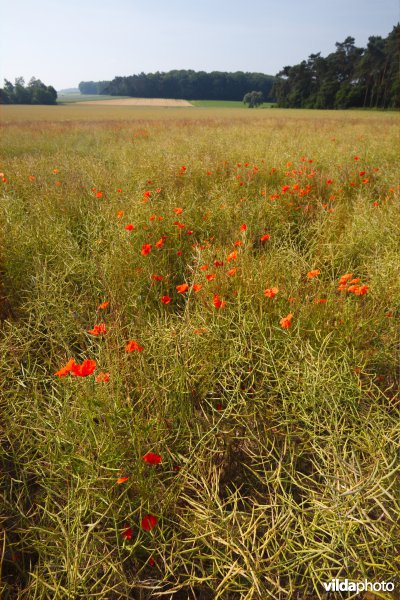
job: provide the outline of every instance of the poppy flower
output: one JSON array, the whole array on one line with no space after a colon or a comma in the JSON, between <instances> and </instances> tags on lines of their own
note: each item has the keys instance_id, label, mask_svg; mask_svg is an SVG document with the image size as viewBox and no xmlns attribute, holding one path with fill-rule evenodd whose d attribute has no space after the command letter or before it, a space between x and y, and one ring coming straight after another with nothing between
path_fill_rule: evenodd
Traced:
<instances>
[{"instance_id":1,"label":"poppy flower","mask_svg":"<svg viewBox=\"0 0 400 600\"><path fill-rule=\"evenodd\" d=\"M292 313L289 313L288 315L280 320L280 324L282 328L286 329L290 328L292 319L293 317Z\"/></svg>"},{"instance_id":2,"label":"poppy flower","mask_svg":"<svg viewBox=\"0 0 400 600\"><path fill-rule=\"evenodd\" d=\"M104 323L100 323L100 324L94 326L93 329L87 331L89 333L96 336L107 333L106 326Z\"/></svg>"},{"instance_id":3,"label":"poppy flower","mask_svg":"<svg viewBox=\"0 0 400 600\"><path fill-rule=\"evenodd\" d=\"M72 371L72 369L75 364L75 362L73 358L72 358L67 362L68 363L53 375L57 376L60 377L60 378L65 376Z\"/></svg>"},{"instance_id":4,"label":"poppy flower","mask_svg":"<svg viewBox=\"0 0 400 600\"><path fill-rule=\"evenodd\" d=\"M359 286L357 290L355 290L355 294L358 295L365 295L367 292L369 288L369 286L367 285L362 285L364 286Z\"/></svg>"},{"instance_id":5,"label":"poppy flower","mask_svg":"<svg viewBox=\"0 0 400 600\"><path fill-rule=\"evenodd\" d=\"M271 287L273 288L268 288L264 290L264 295L269 298L273 298L276 296L279 291L280 290L276 287Z\"/></svg>"},{"instance_id":6,"label":"poppy flower","mask_svg":"<svg viewBox=\"0 0 400 600\"><path fill-rule=\"evenodd\" d=\"M97 193L96 191L96 198L101 198L103 197L103 193L102 191L98 191Z\"/></svg>"},{"instance_id":7,"label":"poppy flower","mask_svg":"<svg viewBox=\"0 0 400 600\"><path fill-rule=\"evenodd\" d=\"M124 476L117 479L117 484L121 484L127 481L129 478L128 476Z\"/></svg>"},{"instance_id":8,"label":"poppy flower","mask_svg":"<svg viewBox=\"0 0 400 600\"><path fill-rule=\"evenodd\" d=\"M182 213L183 211L183 209L179 207L176 208L175 209L174 207L173 212L178 215Z\"/></svg>"},{"instance_id":9,"label":"poppy flower","mask_svg":"<svg viewBox=\"0 0 400 600\"><path fill-rule=\"evenodd\" d=\"M307 273L307 278L310 279L311 279L319 275L322 272L318 269L315 269Z\"/></svg>"},{"instance_id":10,"label":"poppy flower","mask_svg":"<svg viewBox=\"0 0 400 600\"><path fill-rule=\"evenodd\" d=\"M349 281L350 286L351 284L355 284L360 283L361 279L362 278L354 278Z\"/></svg>"},{"instance_id":11,"label":"poppy flower","mask_svg":"<svg viewBox=\"0 0 400 600\"><path fill-rule=\"evenodd\" d=\"M130 223L130 224L125 225L125 230L130 231L132 231L134 229L134 225Z\"/></svg>"},{"instance_id":12,"label":"poppy flower","mask_svg":"<svg viewBox=\"0 0 400 600\"><path fill-rule=\"evenodd\" d=\"M108 382L110 378L110 373L108 372L100 372L95 378L96 383Z\"/></svg>"},{"instance_id":13,"label":"poppy flower","mask_svg":"<svg viewBox=\"0 0 400 600\"><path fill-rule=\"evenodd\" d=\"M155 565L155 561L153 557L150 557L148 561L149 566L153 567Z\"/></svg>"},{"instance_id":14,"label":"poppy flower","mask_svg":"<svg viewBox=\"0 0 400 600\"><path fill-rule=\"evenodd\" d=\"M151 193L150 191L146 191L143 193L143 197L145 198L149 198L151 197Z\"/></svg>"},{"instance_id":15,"label":"poppy flower","mask_svg":"<svg viewBox=\"0 0 400 600\"><path fill-rule=\"evenodd\" d=\"M194 292L199 292L203 286L201 285L203 284L193 284L192 288Z\"/></svg>"},{"instance_id":16,"label":"poppy flower","mask_svg":"<svg viewBox=\"0 0 400 600\"><path fill-rule=\"evenodd\" d=\"M86 359L80 365L75 363L72 367L71 374L81 377L85 377L92 374L96 368L96 363L95 361L90 359Z\"/></svg>"},{"instance_id":17,"label":"poppy flower","mask_svg":"<svg viewBox=\"0 0 400 600\"><path fill-rule=\"evenodd\" d=\"M221 261L215 260L214 263L213 263L215 267L222 267L224 265L223 261Z\"/></svg>"},{"instance_id":18,"label":"poppy flower","mask_svg":"<svg viewBox=\"0 0 400 600\"><path fill-rule=\"evenodd\" d=\"M186 283L182 284L179 285L175 287L179 293L183 293L187 291L189 287L190 286Z\"/></svg>"},{"instance_id":19,"label":"poppy flower","mask_svg":"<svg viewBox=\"0 0 400 600\"><path fill-rule=\"evenodd\" d=\"M141 521L141 526L143 530L147 531L151 531L155 526L157 522L157 517L151 514L147 514L149 515L145 515Z\"/></svg>"},{"instance_id":20,"label":"poppy flower","mask_svg":"<svg viewBox=\"0 0 400 600\"><path fill-rule=\"evenodd\" d=\"M125 211L121 210L117 212L117 218L122 218L124 216L124 212Z\"/></svg>"},{"instance_id":21,"label":"poppy flower","mask_svg":"<svg viewBox=\"0 0 400 600\"><path fill-rule=\"evenodd\" d=\"M342 275L339 280L339 285L344 285L353 277L353 273L347 273L349 274Z\"/></svg>"},{"instance_id":22,"label":"poppy flower","mask_svg":"<svg viewBox=\"0 0 400 600\"><path fill-rule=\"evenodd\" d=\"M155 244L155 247L159 248L163 248L162 247L164 243L164 238L160 238Z\"/></svg>"},{"instance_id":23,"label":"poppy flower","mask_svg":"<svg viewBox=\"0 0 400 600\"><path fill-rule=\"evenodd\" d=\"M171 298L167 295L165 295L161 297L161 302L166 305L170 303L171 302Z\"/></svg>"},{"instance_id":24,"label":"poppy flower","mask_svg":"<svg viewBox=\"0 0 400 600\"><path fill-rule=\"evenodd\" d=\"M163 280L163 276L155 274L152 274L151 277L152 280L157 281L161 281Z\"/></svg>"},{"instance_id":25,"label":"poppy flower","mask_svg":"<svg viewBox=\"0 0 400 600\"><path fill-rule=\"evenodd\" d=\"M200 267L201 272L202 271L206 271L209 267L209 266L210 265L206 264Z\"/></svg>"},{"instance_id":26,"label":"poppy flower","mask_svg":"<svg viewBox=\"0 0 400 600\"><path fill-rule=\"evenodd\" d=\"M315 299L314 302L316 304L323 304L327 303L327 299L323 298L319 298L321 299Z\"/></svg>"},{"instance_id":27,"label":"poppy flower","mask_svg":"<svg viewBox=\"0 0 400 600\"><path fill-rule=\"evenodd\" d=\"M237 251L234 251L230 253L227 258L227 261L230 262L233 260L235 260L237 257Z\"/></svg>"},{"instance_id":28,"label":"poppy flower","mask_svg":"<svg viewBox=\"0 0 400 600\"><path fill-rule=\"evenodd\" d=\"M237 247L239 247L243 245L243 242L239 240L238 240L234 242L234 245Z\"/></svg>"},{"instance_id":29,"label":"poppy flower","mask_svg":"<svg viewBox=\"0 0 400 600\"><path fill-rule=\"evenodd\" d=\"M162 458L161 456L157 454L152 452L149 452L142 457L145 462L151 465L156 465L161 463L162 462Z\"/></svg>"},{"instance_id":30,"label":"poppy flower","mask_svg":"<svg viewBox=\"0 0 400 600\"><path fill-rule=\"evenodd\" d=\"M226 304L226 302L221 299L218 294L214 294L213 301L215 308L219 309L223 308Z\"/></svg>"},{"instance_id":31,"label":"poppy flower","mask_svg":"<svg viewBox=\"0 0 400 600\"><path fill-rule=\"evenodd\" d=\"M133 531L131 527L129 526L125 526L125 527L121 533L122 537L128 540L131 540L133 536Z\"/></svg>"},{"instance_id":32,"label":"poppy flower","mask_svg":"<svg viewBox=\"0 0 400 600\"><path fill-rule=\"evenodd\" d=\"M144 256L148 255L151 251L152 246L149 244L146 243L142 245L141 254Z\"/></svg>"},{"instance_id":33,"label":"poppy flower","mask_svg":"<svg viewBox=\"0 0 400 600\"><path fill-rule=\"evenodd\" d=\"M106 308L109 304L111 302L107 301L105 301L98 306L98 310L102 310Z\"/></svg>"},{"instance_id":34,"label":"poppy flower","mask_svg":"<svg viewBox=\"0 0 400 600\"><path fill-rule=\"evenodd\" d=\"M240 231L245 231L247 229L247 225L244 223L243 223L240 228Z\"/></svg>"},{"instance_id":35,"label":"poppy flower","mask_svg":"<svg viewBox=\"0 0 400 600\"><path fill-rule=\"evenodd\" d=\"M144 349L144 347L139 344L134 340L130 340L126 346L125 348L125 352L130 353L134 351L142 352Z\"/></svg>"},{"instance_id":36,"label":"poppy flower","mask_svg":"<svg viewBox=\"0 0 400 600\"><path fill-rule=\"evenodd\" d=\"M206 279L209 281L213 280L216 276L216 274L208 274L207 276L206 274Z\"/></svg>"},{"instance_id":37,"label":"poppy flower","mask_svg":"<svg viewBox=\"0 0 400 600\"><path fill-rule=\"evenodd\" d=\"M231 276L235 275L237 271L237 267L235 267L233 268L228 271L227 272L227 276Z\"/></svg>"},{"instance_id":38,"label":"poppy flower","mask_svg":"<svg viewBox=\"0 0 400 600\"><path fill-rule=\"evenodd\" d=\"M268 241L266 240L270 239L270 234L265 234L261 236L260 239L261 242Z\"/></svg>"}]
</instances>

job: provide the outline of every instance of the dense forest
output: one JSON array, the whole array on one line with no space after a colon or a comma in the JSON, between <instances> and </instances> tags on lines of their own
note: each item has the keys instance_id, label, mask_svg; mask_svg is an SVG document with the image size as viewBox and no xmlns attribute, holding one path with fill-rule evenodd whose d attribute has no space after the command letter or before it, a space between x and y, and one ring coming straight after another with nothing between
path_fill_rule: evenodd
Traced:
<instances>
[{"instance_id":1,"label":"dense forest","mask_svg":"<svg viewBox=\"0 0 400 600\"><path fill-rule=\"evenodd\" d=\"M23 77L16 77L14 84L5 79L3 88L0 88L0 104L56 104L57 100L57 93L54 87L45 85L41 80L34 77L32 77L27 85L25 85L25 81Z\"/></svg>"},{"instance_id":2,"label":"dense forest","mask_svg":"<svg viewBox=\"0 0 400 600\"><path fill-rule=\"evenodd\" d=\"M258 73L232 72L234 73L216 71L209 73L203 71L197 72L193 70L173 70L168 72L142 73L125 77L116 77L110 82L82 82L78 85L82 94L108 94L124 96L155 98L159 97L166 98L175 98L191 100L237 100L242 101L245 94L253 89L262 92L265 101L271 101L271 90L275 80L274 76Z\"/></svg>"},{"instance_id":3,"label":"dense forest","mask_svg":"<svg viewBox=\"0 0 400 600\"><path fill-rule=\"evenodd\" d=\"M323 58L320 53L310 55L308 59L294 66L285 66L278 74L272 93L280 107L297 108L342 109L352 107L379 108L400 108L400 25L398 24L386 38L371 36L365 49L357 46L353 37L348 37L341 43L336 43L336 51Z\"/></svg>"}]
</instances>

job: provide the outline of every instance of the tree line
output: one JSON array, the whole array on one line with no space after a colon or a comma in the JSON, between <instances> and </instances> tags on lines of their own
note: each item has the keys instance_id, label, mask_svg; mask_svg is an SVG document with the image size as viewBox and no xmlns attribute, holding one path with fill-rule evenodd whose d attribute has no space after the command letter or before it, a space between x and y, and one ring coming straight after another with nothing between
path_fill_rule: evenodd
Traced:
<instances>
[{"instance_id":1,"label":"tree line","mask_svg":"<svg viewBox=\"0 0 400 600\"><path fill-rule=\"evenodd\" d=\"M27 85L25 85L25 81L23 77L16 77L14 84L5 79L3 88L0 88L0 104L45 104L49 105L57 103L57 92L53 86L47 86L39 79L32 77Z\"/></svg>"},{"instance_id":2,"label":"tree line","mask_svg":"<svg viewBox=\"0 0 400 600\"><path fill-rule=\"evenodd\" d=\"M275 80L274 76L259 73L241 72L222 72L216 71L208 73L203 71L185 70L173 70L168 72L144 73L124 77L118 76L111 81L93 82L79 82L79 89L82 94L108 94L122 96L157 98L175 98L191 100L237 100L242 101L245 94L251 90L260 91L266 101L270 101L272 87Z\"/></svg>"},{"instance_id":3,"label":"tree line","mask_svg":"<svg viewBox=\"0 0 400 600\"><path fill-rule=\"evenodd\" d=\"M323 58L320 53L310 55L308 59L294 66L286 66L278 73L272 92L280 107L295 108L339 109L354 107L377 108L400 108L400 76L399 72L400 56L400 26L398 23L385 39L380 36L370 36L366 48L355 46L355 39L349 36L341 43L336 43L336 51Z\"/></svg>"}]
</instances>

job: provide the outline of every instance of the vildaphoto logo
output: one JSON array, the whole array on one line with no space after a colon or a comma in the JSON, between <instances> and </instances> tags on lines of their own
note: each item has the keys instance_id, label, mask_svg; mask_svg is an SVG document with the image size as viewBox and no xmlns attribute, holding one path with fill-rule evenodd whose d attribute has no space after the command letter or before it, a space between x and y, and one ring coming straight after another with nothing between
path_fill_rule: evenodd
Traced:
<instances>
[{"instance_id":1,"label":"vildaphoto logo","mask_svg":"<svg viewBox=\"0 0 400 600\"><path fill-rule=\"evenodd\" d=\"M382 581L383 582L370 582L366 580L359 582L350 581L347 578L343 580L333 579L329 582L323 582L324 587L327 592L350 591L360 592L367 591L377 592L381 591L385 591L392 592L394 589L394 583Z\"/></svg>"}]
</instances>

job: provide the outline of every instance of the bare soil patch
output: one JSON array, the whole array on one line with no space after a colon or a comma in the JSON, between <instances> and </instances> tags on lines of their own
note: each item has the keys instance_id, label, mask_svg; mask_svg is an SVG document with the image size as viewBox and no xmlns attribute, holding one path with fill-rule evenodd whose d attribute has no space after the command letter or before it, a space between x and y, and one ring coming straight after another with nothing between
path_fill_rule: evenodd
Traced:
<instances>
[{"instance_id":1,"label":"bare soil patch","mask_svg":"<svg viewBox=\"0 0 400 600\"><path fill-rule=\"evenodd\" d=\"M126 99L84 101L76 103L78 104L91 104L102 105L125 106L154 106L177 107L194 107L189 101L185 100L173 99L151 98L128 98Z\"/></svg>"}]
</instances>

